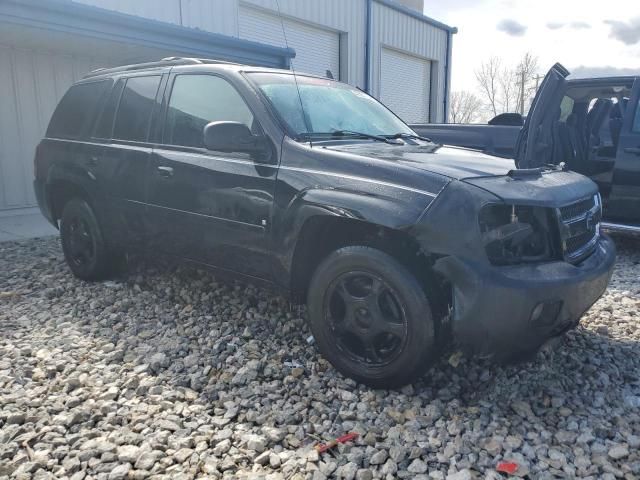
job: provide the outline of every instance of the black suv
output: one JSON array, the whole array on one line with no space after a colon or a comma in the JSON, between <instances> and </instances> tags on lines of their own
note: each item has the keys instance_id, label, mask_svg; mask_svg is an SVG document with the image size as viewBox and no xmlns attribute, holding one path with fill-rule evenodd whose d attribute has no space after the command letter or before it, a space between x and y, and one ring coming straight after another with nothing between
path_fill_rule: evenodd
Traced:
<instances>
[{"instance_id":1,"label":"black suv","mask_svg":"<svg viewBox=\"0 0 640 480\"><path fill-rule=\"evenodd\" d=\"M35 189L42 213L60 229L64 255L75 276L92 281L109 275L127 250L140 249L152 255L163 253L284 289L296 303L307 303L309 324L322 353L343 373L374 387L393 387L412 381L429 367L442 345L451 340L466 351L508 357L537 350L545 341L572 328L606 289L615 259L614 244L598 230L602 207L596 184L584 176L556 167L517 170L512 160L498 159L465 149L443 147L421 137L376 100L356 88L328 79L282 71L196 59L174 59L93 72L71 87L54 112L48 131L37 149Z\"/></svg>"}]
</instances>

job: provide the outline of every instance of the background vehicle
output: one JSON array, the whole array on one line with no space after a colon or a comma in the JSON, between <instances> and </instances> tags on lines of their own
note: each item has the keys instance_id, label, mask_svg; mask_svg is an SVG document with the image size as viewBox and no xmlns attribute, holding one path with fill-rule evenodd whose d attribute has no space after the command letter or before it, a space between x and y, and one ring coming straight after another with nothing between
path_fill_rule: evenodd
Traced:
<instances>
[{"instance_id":1,"label":"background vehicle","mask_svg":"<svg viewBox=\"0 0 640 480\"><path fill-rule=\"evenodd\" d=\"M308 322L321 352L343 373L375 387L397 386L413 380L430 366L440 346L451 338L466 350L508 356L536 350L543 342L570 329L606 288L616 255L612 242L598 231L601 208L596 185L584 176L557 168L516 170L513 162L462 149L441 147L421 138L375 99L348 85L315 76L293 76L291 72L194 59L171 59L160 62L97 71L74 85L62 99L37 150L35 190L43 214L60 229L64 253L72 272L89 281L105 277L125 250L140 249L151 255L166 254L255 281L273 284L288 292L294 301L308 304Z\"/></svg>"},{"instance_id":2,"label":"background vehicle","mask_svg":"<svg viewBox=\"0 0 640 480\"><path fill-rule=\"evenodd\" d=\"M550 71L532 105L529 116L525 122L526 134L520 136L521 128L517 126L491 125L412 125L415 131L437 142L477 149L491 154L516 158L519 167L537 166L546 163L557 164L564 161L570 169L588 176L598 184L604 207L604 227L610 230L640 233L640 77L612 77L566 80L568 73L562 66L556 65ZM532 144L527 135L535 135Z\"/></svg>"},{"instance_id":3,"label":"background vehicle","mask_svg":"<svg viewBox=\"0 0 640 480\"><path fill-rule=\"evenodd\" d=\"M486 124L411 124L411 128L422 136L426 137L437 143L445 145L453 145L478 150L488 154L508 158L513 158L517 139L525 120L520 114L502 114L493 118ZM502 121L506 116L510 121Z\"/></svg>"}]
</instances>

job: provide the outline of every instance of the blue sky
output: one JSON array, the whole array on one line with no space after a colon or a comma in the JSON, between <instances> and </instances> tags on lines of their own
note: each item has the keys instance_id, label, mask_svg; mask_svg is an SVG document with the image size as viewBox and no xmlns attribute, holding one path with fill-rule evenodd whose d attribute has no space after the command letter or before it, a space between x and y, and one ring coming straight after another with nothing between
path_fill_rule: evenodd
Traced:
<instances>
[{"instance_id":1,"label":"blue sky","mask_svg":"<svg viewBox=\"0 0 640 480\"><path fill-rule=\"evenodd\" d=\"M538 56L541 73L545 72L554 62L560 62L572 71L582 76L596 75L640 73L640 0L429 0L425 0L425 14L460 29L453 42L453 64L452 81L454 90L475 90L474 71L482 61L492 56L500 56L505 64L516 63L526 51Z\"/></svg>"}]
</instances>

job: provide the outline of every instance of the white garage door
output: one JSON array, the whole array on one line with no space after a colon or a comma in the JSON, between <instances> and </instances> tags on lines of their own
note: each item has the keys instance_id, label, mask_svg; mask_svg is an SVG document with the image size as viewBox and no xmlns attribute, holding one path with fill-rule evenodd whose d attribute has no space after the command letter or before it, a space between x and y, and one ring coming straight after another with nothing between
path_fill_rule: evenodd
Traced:
<instances>
[{"instance_id":1,"label":"white garage door","mask_svg":"<svg viewBox=\"0 0 640 480\"><path fill-rule=\"evenodd\" d=\"M430 82L431 62L425 59L409 55L390 49L382 48L380 70L381 68L381 83L380 100L407 123L429 122Z\"/></svg>"},{"instance_id":2,"label":"white garage door","mask_svg":"<svg viewBox=\"0 0 640 480\"><path fill-rule=\"evenodd\" d=\"M340 40L339 33L289 19L283 19L288 46L296 51L296 56L292 62L296 72L304 72L324 76L327 70L331 71L334 78L339 80L340 50ZM242 38L281 47L285 46L281 20L278 16L249 7L241 7L239 18L239 34Z\"/></svg>"},{"instance_id":3,"label":"white garage door","mask_svg":"<svg viewBox=\"0 0 640 480\"><path fill-rule=\"evenodd\" d=\"M44 134L51 115L59 100L73 82L89 71L105 64L90 58L80 58L0 45L0 147L0 210L28 207L36 205L32 184L33 178L33 163L35 147Z\"/></svg>"}]
</instances>

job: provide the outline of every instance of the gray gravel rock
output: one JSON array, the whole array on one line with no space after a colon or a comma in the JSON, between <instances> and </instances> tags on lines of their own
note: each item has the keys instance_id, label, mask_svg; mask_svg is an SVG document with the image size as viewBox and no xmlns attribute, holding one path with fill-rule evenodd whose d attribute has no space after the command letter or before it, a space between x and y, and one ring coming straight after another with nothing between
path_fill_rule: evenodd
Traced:
<instances>
[{"instance_id":1,"label":"gray gravel rock","mask_svg":"<svg viewBox=\"0 0 640 480\"><path fill-rule=\"evenodd\" d=\"M519 465L515 478L640 478L640 258L640 244L619 240L619 260L608 291L584 316L579 327L563 337L560 348L544 350L530 363L502 366L486 360L463 357L456 368L447 362L451 351L421 380L398 391L374 391L341 376L308 343L304 309L291 311L284 299L251 286L218 282L211 274L168 263L134 259L127 274L106 282L86 283L72 277L63 262L57 238L0 244L0 291L17 292L0 300L0 478L137 479L195 478L202 475L216 479L423 479L501 478L495 469L500 460L514 461ZM328 442L350 430L361 436L320 456L312 447L319 441Z\"/></svg>"},{"instance_id":2,"label":"gray gravel rock","mask_svg":"<svg viewBox=\"0 0 640 480\"><path fill-rule=\"evenodd\" d=\"M131 465L127 463L116 466L116 467L111 470L108 476L108 480L122 480L126 479L131 469Z\"/></svg>"},{"instance_id":3,"label":"gray gravel rock","mask_svg":"<svg viewBox=\"0 0 640 480\"><path fill-rule=\"evenodd\" d=\"M628 445L614 445L613 447L609 449L608 454L609 457L615 460L618 460L627 457L629 454L629 450L627 446Z\"/></svg>"},{"instance_id":4,"label":"gray gravel rock","mask_svg":"<svg viewBox=\"0 0 640 480\"><path fill-rule=\"evenodd\" d=\"M408 472L416 474L425 473L428 469L427 465L426 464L423 460L419 459L414 459L408 467L407 470Z\"/></svg>"},{"instance_id":5,"label":"gray gravel rock","mask_svg":"<svg viewBox=\"0 0 640 480\"><path fill-rule=\"evenodd\" d=\"M370 456L369 463L372 465L379 465L384 463L387 459L389 455L388 454L386 450L381 450Z\"/></svg>"}]
</instances>

